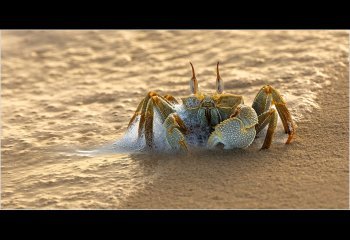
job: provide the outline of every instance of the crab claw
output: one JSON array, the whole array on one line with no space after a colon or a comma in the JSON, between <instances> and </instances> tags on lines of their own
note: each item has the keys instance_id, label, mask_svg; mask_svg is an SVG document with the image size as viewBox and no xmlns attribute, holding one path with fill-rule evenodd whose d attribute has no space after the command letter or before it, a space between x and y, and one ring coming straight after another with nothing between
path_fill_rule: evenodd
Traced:
<instances>
[{"instance_id":1,"label":"crab claw","mask_svg":"<svg viewBox=\"0 0 350 240\"><path fill-rule=\"evenodd\" d=\"M224 145L224 149L243 148L247 147L254 141L256 133L255 126L258 122L258 118L256 112L252 108L247 106L239 107L239 113L215 126L215 131L211 133L207 144L208 148L213 149L220 143Z\"/></svg>"}]
</instances>

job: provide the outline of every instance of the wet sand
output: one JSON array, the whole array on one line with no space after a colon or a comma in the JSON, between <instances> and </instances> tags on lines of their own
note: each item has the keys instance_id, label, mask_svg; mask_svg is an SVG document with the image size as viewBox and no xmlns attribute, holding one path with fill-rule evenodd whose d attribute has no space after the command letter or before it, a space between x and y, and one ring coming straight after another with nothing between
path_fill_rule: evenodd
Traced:
<instances>
[{"instance_id":1,"label":"wet sand","mask_svg":"<svg viewBox=\"0 0 350 240\"><path fill-rule=\"evenodd\" d=\"M61 209L140 208L328 208L349 208L349 35L347 31L2 31L1 91L2 123L1 146L1 208ZM258 151L261 137L248 149L213 152L207 151L195 153L189 156L181 156L117 153L107 153L94 156L80 156L73 153L79 149L92 149L115 141L122 136L137 104L149 90L178 97L189 95L190 61L194 63L201 89L210 91L215 85L215 62L221 60L221 75L224 79L226 91L243 95L247 104L251 104L259 88L266 84L270 84L281 91L285 97L298 126L296 139L289 145L284 145L281 125L271 148L266 151Z\"/></svg>"}]
</instances>

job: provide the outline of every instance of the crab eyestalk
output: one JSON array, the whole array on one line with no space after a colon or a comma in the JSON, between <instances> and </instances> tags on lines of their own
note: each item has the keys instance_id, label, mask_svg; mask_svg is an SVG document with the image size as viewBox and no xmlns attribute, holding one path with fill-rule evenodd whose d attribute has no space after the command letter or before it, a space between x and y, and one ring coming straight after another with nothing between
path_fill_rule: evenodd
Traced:
<instances>
[{"instance_id":1,"label":"crab eyestalk","mask_svg":"<svg viewBox=\"0 0 350 240\"><path fill-rule=\"evenodd\" d=\"M223 80L222 80L220 75L219 72L219 61L217 64L217 70L216 68L217 72L216 87L216 92L219 94L223 93L224 87Z\"/></svg>"},{"instance_id":2,"label":"crab eyestalk","mask_svg":"<svg viewBox=\"0 0 350 240\"><path fill-rule=\"evenodd\" d=\"M194 68L191 62L190 63L192 70L192 77L190 81L190 89L192 94L196 94L198 91L198 82L196 78Z\"/></svg>"}]
</instances>

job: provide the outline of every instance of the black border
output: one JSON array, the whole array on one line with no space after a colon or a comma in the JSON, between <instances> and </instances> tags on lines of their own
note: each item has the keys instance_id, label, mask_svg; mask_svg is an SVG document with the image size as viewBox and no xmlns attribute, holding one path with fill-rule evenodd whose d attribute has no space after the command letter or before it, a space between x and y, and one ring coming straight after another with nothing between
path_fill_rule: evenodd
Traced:
<instances>
[{"instance_id":1,"label":"black border","mask_svg":"<svg viewBox=\"0 0 350 240\"><path fill-rule=\"evenodd\" d=\"M184 3L177 2L166 2L152 3L148 1L139 2L129 1L123 1L113 5L100 2L79 4L67 3L62 2L58 3L35 4L31 2L25 3L13 3L18 5L0 12L0 29L350 29L350 13L345 3L332 4L328 2L306 3L290 2L276 3L235 1L230 4L223 1L203 2L188 1Z\"/></svg>"},{"instance_id":2,"label":"black border","mask_svg":"<svg viewBox=\"0 0 350 240\"><path fill-rule=\"evenodd\" d=\"M161 1L157 2L145 1L119 1L105 2L101 1L95 2L74 3L73 1L66 2L62 1L56 2L25 2L7 1L7 5L0 13L0 29L350 29L350 14L345 0L340 3L319 1L315 2L305 1L282 2L252 1L193 1Z\"/></svg>"},{"instance_id":3,"label":"black border","mask_svg":"<svg viewBox=\"0 0 350 240\"><path fill-rule=\"evenodd\" d=\"M64 238L76 235L80 239L86 236L90 237L95 235L100 240L102 235L116 239L129 238L135 236L145 238L149 237L153 238L159 236L163 239L174 238L182 239L192 235L197 238L202 235L206 239L244 239L252 237L265 238L263 237L282 239L288 238L298 239L310 236L313 240L317 235L328 236L332 239L337 235L347 235L350 223L350 212L346 210L1 210L0 215L0 223L1 235L14 237L22 234L26 237L32 234L36 237L42 235L46 238L57 237Z\"/></svg>"},{"instance_id":4,"label":"black border","mask_svg":"<svg viewBox=\"0 0 350 240\"><path fill-rule=\"evenodd\" d=\"M0 210L0 227L4 224L12 224L18 226L22 225L35 224L53 225L58 224L76 225L83 224L98 224L102 225L115 224L148 224L152 225L175 224L216 224L220 225L225 224L251 224L268 225L272 224L277 226L286 224L288 225L295 224L299 225L306 224L331 225L340 226L342 225L349 226L350 220L350 210Z\"/></svg>"},{"instance_id":5,"label":"black border","mask_svg":"<svg viewBox=\"0 0 350 240\"><path fill-rule=\"evenodd\" d=\"M93 16L84 15L78 16L63 15L51 16L12 16L0 17L0 29L8 30L15 29L350 29L350 16L339 16L335 17L329 16L317 17L303 16L297 15L279 16L272 16L268 15L251 17L226 15L214 16L174 16L154 15L150 16L146 15L120 16L103 15Z\"/></svg>"}]
</instances>

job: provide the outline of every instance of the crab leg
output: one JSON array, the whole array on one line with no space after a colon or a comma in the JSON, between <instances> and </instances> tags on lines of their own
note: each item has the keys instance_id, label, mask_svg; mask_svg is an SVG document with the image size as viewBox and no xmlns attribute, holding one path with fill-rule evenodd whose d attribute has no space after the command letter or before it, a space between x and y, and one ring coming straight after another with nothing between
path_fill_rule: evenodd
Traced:
<instances>
[{"instance_id":1,"label":"crab leg","mask_svg":"<svg viewBox=\"0 0 350 240\"><path fill-rule=\"evenodd\" d=\"M166 129L166 138L170 146L174 149L179 150L183 152L187 152L188 151L188 147L185 139L185 135L187 131L186 127L182 119L175 113L171 113L166 119L163 124L163 125Z\"/></svg>"},{"instance_id":2,"label":"crab leg","mask_svg":"<svg viewBox=\"0 0 350 240\"><path fill-rule=\"evenodd\" d=\"M148 102L145 113L144 131L145 131L146 146L149 148L152 148L153 144L153 122L154 112L153 110L154 106L153 101L148 101ZM141 127L141 123L140 121L140 125Z\"/></svg>"},{"instance_id":3,"label":"crab leg","mask_svg":"<svg viewBox=\"0 0 350 240\"><path fill-rule=\"evenodd\" d=\"M278 118L277 113L275 109L271 109L267 111L258 116L258 123L255 128L256 128L256 132L257 134L268 125L268 128L266 136L262 147L260 148L263 149L267 149L270 147L275 130L277 126L277 122Z\"/></svg>"},{"instance_id":4,"label":"crab leg","mask_svg":"<svg viewBox=\"0 0 350 240\"><path fill-rule=\"evenodd\" d=\"M161 100L164 104L165 105L171 105L179 102L172 96L170 95L166 95L163 97L160 96L156 93L152 91L150 91L146 96L139 104L135 112L129 122L128 127L129 129L135 120L137 116L140 116L140 119L138 129L138 137L141 137L142 134L145 126L146 114L147 106L150 100L153 96L156 96L161 99L160 102ZM164 120L166 117L165 115Z\"/></svg>"},{"instance_id":5,"label":"crab leg","mask_svg":"<svg viewBox=\"0 0 350 240\"><path fill-rule=\"evenodd\" d=\"M265 141L262 148L269 148L271 143L274 130L277 124L277 119L275 120L276 111L269 111L271 105L275 105L279 116L281 118L285 133L289 135L288 140L287 138L286 144L290 143L294 135L295 131L295 124L293 121L290 113L286 106L286 102L278 91L269 85L265 85L265 86L261 88L255 98L252 106L258 115L259 119L259 123L256 127L257 131L262 130L268 123L273 125L269 126L267 135L266 136Z\"/></svg>"},{"instance_id":6,"label":"crab leg","mask_svg":"<svg viewBox=\"0 0 350 240\"><path fill-rule=\"evenodd\" d=\"M145 118L145 114L148 102L151 97L157 95L155 92L149 91L146 96L139 104L134 114L130 120L128 126L129 129L138 115L140 115L140 120L138 130L138 137L140 137L142 133L144 126Z\"/></svg>"},{"instance_id":7,"label":"crab leg","mask_svg":"<svg viewBox=\"0 0 350 240\"><path fill-rule=\"evenodd\" d=\"M164 98L166 100L170 103L173 104L179 104L177 100L172 96L168 94L169 95L165 95Z\"/></svg>"},{"instance_id":8,"label":"crab leg","mask_svg":"<svg viewBox=\"0 0 350 240\"><path fill-rule=\"evenodd\" d=\"M154 95L149 100L146 108L145 115L145 121L144 125L145 133L146 145L150 148L154 147L153 146L153 126L154 112L155 108L159 113L161 118L161 120L163 123L168 116L168 115L174 112L173 106L171 105L165 100L160 96Z\"/></svg>"},{"instance_id":9,"label":"crab leg","mask_svg":"<svg viewBox=\"0 0 350 240\"><path fill-rule=\"evenodd\" d=\"M141 137L143 132L145 133L146 144L148 148L153 148L153 130L154 108L159 112L162 122L164 122L168 115L174 112L173 103L177 102L175 98L170 95L163 97L154 92L150 91L146 96L139 104L136 110L129 123L128 129L135 120L138 115L140 115L140 119L138 129L138 137Z\"/></svg>"},{"instance_id":10,"label":"crab leg","mask_svg":"<svg viewBox=\"0 0 350 240\"><path fill-rule=\"evenodd\" d=\"M128 128L127 126L128 130L130 128L132 124L135 120L138 115L141 115L141 109L145 101L145 99L143 99L139 104L128 124Z\"/></svg>"}]
</instances>

